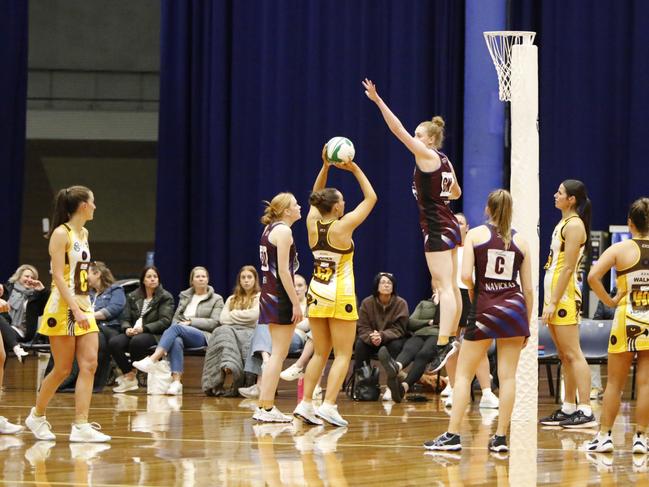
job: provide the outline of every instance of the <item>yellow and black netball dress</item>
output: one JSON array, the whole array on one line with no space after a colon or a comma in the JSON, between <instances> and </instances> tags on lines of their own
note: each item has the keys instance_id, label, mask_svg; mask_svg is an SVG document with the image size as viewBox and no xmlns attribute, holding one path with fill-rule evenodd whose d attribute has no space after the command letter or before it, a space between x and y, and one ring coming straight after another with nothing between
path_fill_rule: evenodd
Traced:
<instances>
[{"instance_id":1,"label":"yellow and black netball dress","mask_svg":"<svg viewBox=\"0 0 649 487\"><path fill-rule=\"evenodd\" d=\"M608 349L609 353L631 352L649 350L649 240L634 239L633 242L638 246L640 253L637 263L626 269L617 271L616 284L619 292L624 294L618 303L614 317Z\"/></svg>"},{"instance_id":2,"label":"yellow and black netball dress","mask_svg":"<svg viewBox=\"0 0 649 487\"><path fill-rule=\"evenodd\" d=\"M316 225L318 238L317 243L312 248L314 259L314 270L307 294L307 303L308 317L319 318L333 318L354 321L358 319L353 266L353 260L354 246L353 241L348 249L338 249L329 242L329 231L338 220L327 222L317 221Z\"/></svg>"},{"instance_id":3,"label":"yellow and black netball dress","mask_svg":"<svg viewBox=\"0 0 649 487\"><path fill-rule=\"evenodd\" d=\"M72 228L64 224L68 239L66 247L64 271L64 279L71 293L82 311L86 316L90 325L87 330L82 329L75 321L73 314L54 282L52 282L51 294L45 307L39 333L50 336L77 336L92 332L99 332L94 316L88 293L88 271L90 264L90 254L86 230L82 230L83 235L78 235Z\"/></svg>"},{"instance_id":4,"label":"yellow and black netball dress","mask_svg":"<svg viewBox=\"0 0 649 487\"><path fill-rule=\"evenodd\" d=\"M582 301L581 287L577 275L577 270L583 257L584 249L584 244L582 243L579 250L579 254L575 271L569 280L563 295L557 304L554 315L549 320L549 324L556 325L571 325L580 323L580 313ZM573 215L560 221L553 230L550 253L545 268L546 271L544 281L544 304L548 306L558 280L561 271L565 265L565 239L563 233L565 227L571 218L579 218L579 216Z\"/></svg>"}]
</instances>

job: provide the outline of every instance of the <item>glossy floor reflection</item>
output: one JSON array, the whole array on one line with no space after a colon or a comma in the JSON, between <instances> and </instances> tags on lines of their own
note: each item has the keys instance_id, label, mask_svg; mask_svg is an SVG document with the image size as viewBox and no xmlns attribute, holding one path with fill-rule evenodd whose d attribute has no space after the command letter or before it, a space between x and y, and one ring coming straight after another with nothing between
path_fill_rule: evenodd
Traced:
<instances>
[{"instance_id":1,"label":"glossy floor reflection","mask_svg":"<svg viewBox=\"0 0 649 487\"><path fill-rule=\"evenodd\" d=\"M238 399L210 398L197 394L174 397L103 393L94 396L91 415L114 440L108 444L71 444L66 440L74 413L72 395L58 394L48 412L48 419L58 437L57 442L36 442L28 433L0 437L0 473L3 485L208 485L212 486L283 485L331 486L386 485L524 485L545 484L585 486L622 484L649 485L647 456L631 455L630 442L634 429L631 406L625 405L614 433L617 451L612 455L585 453L578 448L594 434L591 430L572 432L518 423L511 434L511 455L496 455L488 452L486 445L495 428L497 411L479 409L474 405L463 425L462 437L465 448L461 453L432 454L423 450L421 443L446 430L448 416L436 395L427 403L357 403L341 398L340 411L350 422L349 428L309 427L297 422L284 425L255 424L251 418L254 401ZM23 421L34 398L34 392L7 391L0 400L1 414L13 421ZM290 412L296 400L279 397L278 404L283 411ZM548 399L541 407L541 414L549 413L554 406Z\"/></svg>"}]
</instances>

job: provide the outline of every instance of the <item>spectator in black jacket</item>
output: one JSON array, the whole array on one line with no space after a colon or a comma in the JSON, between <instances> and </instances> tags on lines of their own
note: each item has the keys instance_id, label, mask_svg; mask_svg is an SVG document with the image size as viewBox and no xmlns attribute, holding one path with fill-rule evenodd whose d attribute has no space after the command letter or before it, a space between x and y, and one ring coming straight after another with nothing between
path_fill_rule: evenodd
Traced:
<instances>
[{"instance_id":1,"label":"spectator in black jacket","mask_svg":"<svg viewBox=\"0 0 649 487\"><path fill-rule=\"evenodd\" d=\"M118 378L118 386L113 389L114 392L125 392L137 390L138 384L132 362L143 359L151 353L151 349L157 345L163 332L170 326L174 312L174 300L172 295L162 287L158 271L155 266L145 267L140 277L140 287L128 295L126 306L123 313L121 326L124 333L115 336L109 340L109 348L112 356L124 375ZM126 355L128 351L130 358Z\"/></svg>"}]
</instances>

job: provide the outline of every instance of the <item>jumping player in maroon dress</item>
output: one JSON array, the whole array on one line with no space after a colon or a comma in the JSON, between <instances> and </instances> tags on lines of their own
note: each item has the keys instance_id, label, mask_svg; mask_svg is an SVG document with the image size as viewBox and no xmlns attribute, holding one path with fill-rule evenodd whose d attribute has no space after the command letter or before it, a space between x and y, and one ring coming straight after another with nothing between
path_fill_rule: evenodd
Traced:
<instances>
[{"instance_id":1,"label":"jumping player in maroon dress","mask_svg":"<svg viewBox=\"0 0 649 487\"><path fill-rule=\"evenodd\" d=\"M303 314L294 285L294 274L297 269L297 255L290 226L301 218L300 207L292 193L280 193L268 203L261 221L265 226L260 242L260 256L262 276L262 286L260 300L260 323L268 323L272 341L272 350L270 358L264 368L260 387L259 404L253 415L253 419L262 422L291 422L293 418L280 412L273 404L283 362L288 352L296 323L302 321Z\"/></svg>"},{"instance_id":2,"label":"jumping player in maroon dress","mask_svg":"<svg viewBox=\"0 0 649 487\"><path fill-rule=\"evenodd\" d=\"M457 349L454 338L456 334L462 307L461 295L457 283L457 262L456 247L460 244L461 238L459 224L448 205L450 200L458 199L461 195L461 190L452 165L448 158L440 151L444 136L444 122L442 117L436 116L430 121L423 122L416 128L414 136L410 135L399 120L380 97L372 81L366 79L362 82L367 97L376 103L386 123L392 132L414 155L416 164L413 179L413 192L419 208L419 219L424 241L425 256L431 277L432 287L439 293L440 307L440 329L437 344L437 356L431 365L434 371L441 369L449 358Z\"/></svg>"},{"instance_id":3,"label":"jumping player in maroon dress","mask_svg":"<svg viewBox=\"0 0 649 487\"><path fill-rule=\"evenodd\" d=\"M533 293L531 271L531 259L527 242L511 228L512 208L512 197L506 190L498 189L489 194L486 210L488 223L469 231L466 238L462 267L462 278L472 296L472 306L457 365L452 410L448 430L435 439L424 443L425 449L443 451L461 450L460 427L469 400L471 384L479 363L495 338L497 345L499 385L500 397L499 418L496 433L489 442L489 450L497 452L508 452L506 436L509 427L515 396L515 375L521 350L530 334L529 323L533 309ZM475 284L472 278L475 269ZM521 286L517 284L520 275Z\"/></svg>"}]
</instances>

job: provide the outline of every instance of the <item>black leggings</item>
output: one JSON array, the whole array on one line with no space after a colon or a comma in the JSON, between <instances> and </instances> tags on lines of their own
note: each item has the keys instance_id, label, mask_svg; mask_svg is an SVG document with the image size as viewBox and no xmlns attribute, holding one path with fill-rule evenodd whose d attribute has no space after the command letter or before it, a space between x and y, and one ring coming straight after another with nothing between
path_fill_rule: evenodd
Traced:
<instances>
[{"instance_id":1,"label":"black leggings","mask_svg":"<svg viewBox=\"0 0 649 487\"><path fill-rule=\"evenodd\" d=\"M418 381L425 371L427 364L431 362L437 354L437 350L436 346L438 337L435 335L431 336L413 336L408 339L396 359L402 365L404 369L411 363L413 364L408 373L405 381L411 390L415 382Z\"/></svg>"},{"instance_id":2,"label":"black leggings","mask_svg":"<svg viewBox=\"0 0 649 487\"><path fill-rule=\"evenodd\" d=\"M122 333L110 339L108 343L111 354L118 366L124 374L133 371L132 362L140 360L151 354L151 347L155 347L157 344L156 336L145 332L140 334L130 337ZM130 355L130 359L126 355L127 351Z\"/></svg>"},{"instance_id":3,"label":"black leggings","mask_svg":"<svg viewBox=\"0 0 649 487\"><path fill-rule=\"evenodd\" d=\"M6 316L0 315L0 331L4 344L5 351L10 352L22 339L16 331L12 327L9 321Z\"/></svg>"},{"instance_id":4,"label":"black leggings","mask_svg":"<svg viewBox=\"0 0 649 487\"><path fill-rule=\"evenodd\" d=\"M385 345L393 358L398 355L407 339L405 338L399 338L386 343L381 343L379 346L369 345L358 338L355 345L354 356L355 357L354 366L355 370L362 367L364 362L369 364L373 356L378 353L379 348Z\"/></svg>"}]
</instances>

